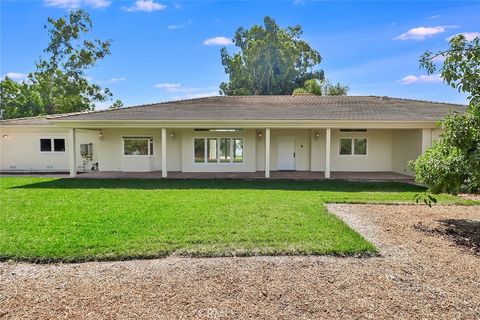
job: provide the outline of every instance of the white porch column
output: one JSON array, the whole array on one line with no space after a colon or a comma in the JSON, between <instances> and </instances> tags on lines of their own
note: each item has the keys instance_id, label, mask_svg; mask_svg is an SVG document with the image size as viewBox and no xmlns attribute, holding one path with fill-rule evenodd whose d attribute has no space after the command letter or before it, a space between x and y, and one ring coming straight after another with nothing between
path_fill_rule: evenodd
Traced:
<instances>
[{"instance_id":1,"label":"white porch column","mask_svg":"<svg viewBox=\"0 0 480 320\"><path fill-rule=\"evenodd\" d=\"M422 129L422 153L423 153L429 148L432 146L432 129L428 128L430 129Z\"/></svg>"},{"instance_id":2,"label":"white porch column","mask_svg":"<svg viewBox=\"0 0 480 320\"><path fill-rule=\"evenodd\" d=\"M69 165L70 177L76 177L77 173L76 162L76 130L75 128L71 128L70 130L69 128Z\"/></svg>"},{"instance_id":3,"label":"white porch column","mask_svg":"<svg viewBox=\"0 0 480 320\"><path fill-rule=\"evenodd\" d=\"M325 178L329 179L330 177L330 162L331 158L330 154L331 148L331 128L327 128L326 130L325 157Z\"/></svg>"},{"instance_id":4,"label":"white porch column","mask_svg":"<svg viewBox=\"0 0 480 320\"><path fill-rule=\"evenodd\" d=\"M162 174L162 178L166 178L167 176L167 135L166 128L162 128L161 133L161 154Z\"/></svg>"},{"instance_id":5,"label":"white porch column","mask_svg":"<svg viewBox=\"0 0 480 320\"><path fill-rule=\"evenodd\" d=\"M270 178L270 128L266 128L265 131L265 178Z\"/></svg>"}]
</instances>

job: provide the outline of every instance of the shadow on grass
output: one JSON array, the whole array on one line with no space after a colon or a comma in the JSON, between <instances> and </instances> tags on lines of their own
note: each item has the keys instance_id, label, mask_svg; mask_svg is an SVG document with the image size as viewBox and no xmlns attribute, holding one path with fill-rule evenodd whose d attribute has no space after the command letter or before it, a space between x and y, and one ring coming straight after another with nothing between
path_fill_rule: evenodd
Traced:
<instances>
[{"instance_id":1,"label":"shadow on grass","mask_svg":"<svg viewBox=\"0 0 480 320\"><path fill-rule=\"evenodd\" d=\"M333 181L259 181L217 180L163 180L141 179L55 179L57 180L43 181L19 185L15 185L9 188L16 189L142 189L146 190L165 189L214 189L237 190L241 189L264 190L284 190L342 192L417 192L424 191L426 188L410 184L398 182L365 182Z\"/></svg>"}]
</instances>

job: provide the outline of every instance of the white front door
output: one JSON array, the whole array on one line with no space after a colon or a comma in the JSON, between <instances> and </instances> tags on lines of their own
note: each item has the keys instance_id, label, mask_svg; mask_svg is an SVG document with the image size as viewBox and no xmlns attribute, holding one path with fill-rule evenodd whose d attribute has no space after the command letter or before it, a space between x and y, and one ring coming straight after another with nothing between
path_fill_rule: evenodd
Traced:
<instances>
[{"instance_id":1,"label":"white front door","mask_svg":"<svg viewBox=\"0 0 480 320\"><path fill-rule=\"evenodd\" d=\"M278 138L278 170L296 170L295 157L295 136L283 136Z\"/></svg>"}]
</instances>

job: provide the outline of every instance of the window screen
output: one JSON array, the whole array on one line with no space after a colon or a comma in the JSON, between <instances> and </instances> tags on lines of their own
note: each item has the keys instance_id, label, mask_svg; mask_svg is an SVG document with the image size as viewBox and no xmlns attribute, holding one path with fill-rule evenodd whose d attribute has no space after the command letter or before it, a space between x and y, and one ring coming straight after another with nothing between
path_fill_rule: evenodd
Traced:
<instances>
[{"instance_id":1,"label":"window screen","mask_svg":"<svg viewBox=\"0 0 480 320\"><path fill-rule=\"evenodd\" d=\"M352 140L350 139L340 139L340 155L351 155L352 153Z\"/></svg>"},{"instance_id":2,"label":"window screen","mask_svg":"<svg viewBox=\"0 0 480 320\"><path fill-rule=\"evenodd\" d=\"M51 152L52 150L52 146L51 139L40 139L40 151L43 152Z\"/></svg>"},{"instance_id":3,"label":"window screen","mask_svg":"<svg viewBox=\"0 0 480 320\"><path fill-rule=\"evenodd\" d=\"M54 151L57 152L64 152L65 150L65 139L54 139Z\"/></svg>"},{"instance_id":4,"label":"window screen","mask_svg":"<svg viewBox=\"0 0 480 320\"><path fill-rule=\"evenodd\" d=\"M366 155L367 153L367 139L354 139L354 154L357 155Z\"/></svg>"}]
</instances>

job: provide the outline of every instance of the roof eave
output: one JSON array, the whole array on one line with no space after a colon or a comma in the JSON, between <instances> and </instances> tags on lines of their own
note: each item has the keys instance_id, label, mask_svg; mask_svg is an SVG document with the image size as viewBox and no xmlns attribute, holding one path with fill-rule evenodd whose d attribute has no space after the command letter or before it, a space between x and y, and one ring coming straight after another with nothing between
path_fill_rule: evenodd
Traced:
<instances>
[{"instance_id":1,"label":"roof eave","mask_svg":"<svg viewBox=\"0 0 480 320\"><path fill-rule=\"evenodd\" d=\"M223 128L228 127L251 128L347 128L383 128L387 129L394 128L433 128L437 127L437 122L442 119L422 120L322 120L71 120L63 119L61 120L51 120L57 127L80 128L159 128L163 127L172 128Z\"/></svg>"}]
</instances>

